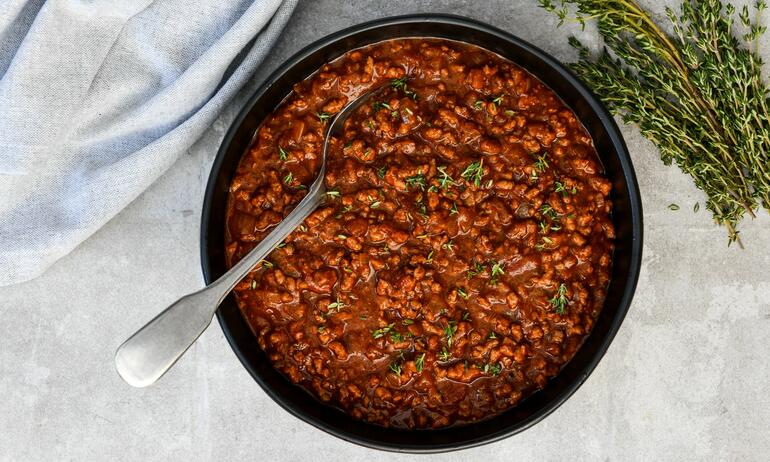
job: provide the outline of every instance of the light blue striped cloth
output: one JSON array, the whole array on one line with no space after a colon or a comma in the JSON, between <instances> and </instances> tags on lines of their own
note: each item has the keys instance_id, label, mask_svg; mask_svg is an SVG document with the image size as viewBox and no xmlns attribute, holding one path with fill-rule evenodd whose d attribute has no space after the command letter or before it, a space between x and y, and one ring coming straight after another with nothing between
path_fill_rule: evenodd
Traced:
<instances>
[{"instance_id":1,"label":"light blue striped cloth","mask_svg":"<svg viewBox=\"0 0 770 462\"><path fill-rule=\"evenodd\" d=\"M34 278L96 231L147 188L199 138L266 56L294 9L296 0L0 0L0 286Z\"/></svg>"}]
</instances>

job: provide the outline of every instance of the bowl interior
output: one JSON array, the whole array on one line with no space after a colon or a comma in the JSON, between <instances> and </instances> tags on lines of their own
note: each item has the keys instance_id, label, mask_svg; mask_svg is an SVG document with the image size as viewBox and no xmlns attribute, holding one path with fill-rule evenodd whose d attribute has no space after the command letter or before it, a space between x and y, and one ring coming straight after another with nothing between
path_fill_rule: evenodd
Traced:
<instances>
[{"instance_id":1,"label":"bowl interior","mask_svg":"<svg viewBox=\"0 0 770 462\"><path fill-rule=\"evenodd\" d=\"M260 123L291 91L293 84L306 78L323 65L352 49L383 40L407 37L430 37L451 39L471 43L497 53L523 67L551 88L577 115L592 136L607 176L613 183L613 219L617 235L611 280L605 305L593 330L575 356L548 385L505 413L475 424L438 430L408 430L389 429L357 421L341 411L322 404L272 367L240 313L232 294L223 302L217 314L221 326L235 353L254 378L277 403L296 416L323 430L349 441L375 448L408 452L435 452L472 446L499 439L527 428L555 409L583 383L603 355L623 320L635 288L641 259L641 205L634 173L625 145L614 122L594 96L569 72L544 52L506 33L477 22L453 16L418 15L385 19L364 24L334 34L301 51L275 72L254 95L231 127L214 162L205 197L202 218L202 262L205 281L209 283L225 273L224 236L228 187L242 154L247 150Z\"/></svg>"}]
</instances>

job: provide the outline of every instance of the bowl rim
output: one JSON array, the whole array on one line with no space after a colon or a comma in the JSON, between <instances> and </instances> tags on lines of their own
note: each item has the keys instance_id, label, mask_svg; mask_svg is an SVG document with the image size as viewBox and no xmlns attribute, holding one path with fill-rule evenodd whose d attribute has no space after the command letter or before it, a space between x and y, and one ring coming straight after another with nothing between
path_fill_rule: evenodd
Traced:
<instances>
[{"instance_id":1,"label":"bowl rim","mask_svg":"<svg viewBox=\"0 0 770 462\"><path fill-rule=\"evenodd\" d=\"M243 353L227 323L221 309L216 312L220 327L231 348L244 367L270 398L293 416L327 433L346 441L369 448L400 453L437 453L471 448L498 441L530 428L556 410L580 388L602 359L620 328L630 306L637 284L641 267L643 233L641 200L637 180L626 144L614 119L595 94L566 67L555 58L528 42L500 29L477 20L451 14L422 13L393 16L359 23L323 37L302 48L280 64L251 94L237 116L229 126L210 169L201 212L200 249L202 273L206 284L212 283L211 264L207 245L213 193L217 183L217 173L221 170L226 153L238 130L255 105L281 76L306 58L333 43L352 35L388 26L425 22L466 28L495 36L534 55L554 71L583 98L606 131L609 142L615 149L622 174L628 190L631 239L628 274L616 311L609 328L594 354L582 369L583 373L559 395L518 425L465 442L421 445L396 445L350 434L332 427L322 420L295 409L293 403L267 385L253 368Z\"/></svg>"}]
</instances>

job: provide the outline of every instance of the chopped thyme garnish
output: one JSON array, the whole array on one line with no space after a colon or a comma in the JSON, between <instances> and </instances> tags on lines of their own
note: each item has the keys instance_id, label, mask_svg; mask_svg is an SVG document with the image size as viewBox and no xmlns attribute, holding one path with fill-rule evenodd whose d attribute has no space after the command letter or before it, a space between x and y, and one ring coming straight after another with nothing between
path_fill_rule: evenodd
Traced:
<instances>
[{"instance_id":1,"label":"chopped thyme garnish","mask_svg":"<svg viewBox=\"0 0 770 462\"><path fill-rule=\"evenodd\" d=\"M504 274L503 266L504 268L504 263L498 262L491 262L491 282L495 286L498 282L498 277Z\"/></svg>"},{"instance_id":2,"label":"chopped thyme garnish","mask_svg":"<svg viewBox=\"0 0 770 462\"><path fill-rule=\"evenodd\" d=\"M405 178L405 181L408 187L415 187L421 189L419 190L424 190L426 183L425 178L420 169L416 175Z\"/></svg>"},{"instance_id":3,"label":"chopped thyme garnish","mask_svg":"<svg viewBox=\"0 0 770 462\"><path fill-rule=\"evenodd\" d=\"M423 369L424 365L425 353L423 353L417 357L415 361L415 367L418 373L421 373Z\"/></svg>"},{"instance_id":4,"label":"chopped thyme garnish","mask_svg":"<svg viewBox=\"0 0 770 462\"><path fill-rule=\"evenodd\" d=\"M274 264L267 260L262 260L261 262L261 266L265 268L269 269L274 267Z\"/></svg>"},{"instance_id":5,"label":"chopped thyme garnish","mask_svg":"<svg viewBox=\"0 0 770 462\"><path fill-rule=\"evenodd\" d=\"M396 375L400 376L402 371L401 369L401 365L397 362L392 362L389 367L391 371L395 373Z\"/></svg>"},{"instance_id":6,"label":"chopped thyme garnish","mask_svg":"<svg viewBox=\"0 0 770 462\"><path fill-rule=\"evenodd\" d=\"M409 77L405 76L398 79L391 79L391 87L397 90L401 90L406 96L413 99L413 100L417 100L417 93L414 91L408 88L407 82Z\"/></svg>"},{"instance_id":7,"label":"chopped thyme garnish","mask_svg":"<svg viewBox=\"0 0 770 462\"><path fill-rule=\"evenodd\" d=\"M340 195L340 192L336 190L333 189L328 191L325 193L328 197L332 198L341 196Z\"/></svg>"},{"instance_id":8,"label":"chopped thyme garnish","mask_svg":"<svg viewBox=\"0 0 770 462\"><path fill-rule=\"evenodd\" d=\"M510 117L515 115L517 113L513 110L509 109L504 111L504 114Z\"/></svg>"},{"instance_id":9,"label":"chopped thyme garnish","mask_svg":"<svg viewBox=\"0 0 770 462\"><path fill-rule=\"evenodd\" d=\"M325 122L331 118L331 115L325 112L316 112L316 115L321 122Z\"/></svg>"},{"instance_id":10,"label":"chopped thyme garnish","mask_svg":"<svg viewBox=\"0 0 770 462\"><path fill-rule=\"evenodd\" d=\"M252 280L250 286L250 287L252 290L256 289L257 285L257 284L256 280Z\"/></svg>"},{"instance_id":11,"label":"chopped thyme garnish","mask_svg":"<svg viewBox=\"0 0 770 462\"><path fill-rule=\"evenodd\" d=\"M483 166L483 159L479 161L475 161L468 165L461 175L468 183L472 182L478 187L481 183L481 179L484 175Z\"/></svg>"},{"instance_id":12,"label":"chopped thyme garnish","mask_svg":"<svg viewBox=\"0 0 770 462\"><path fill-rule=\"evenodd\" d=\"M456 323L450 320L444 328L444 334L446 338L447 347L451 348L453 341L453 337L456 333L457 327Z\"/></svg>"},{"instance_id":13,"label":"chopped thyme garnish","mask_svg":"<svg viewBox=\"0 0 770 462\"><path fill-rule=\"evenodd\" d=\"M406 325L410 325L414 324L414 320L406 318L408 319L402 319L402 324Z\"/></svg>"},{"instance_id":14,"label":"chopped thyme garnish","mask_svg":"<svg viewBox=\"0 0 770 462\"><path fill-rule=\"evenodd\" d=\"M535 169L539 172L544 172L549 166L547 159L548 154L547 152L543 154L544 155L538 157L535 163Z\"/></svg>"},{"instance_id":15,"label":"chopped thyme garnish","mask_svg":"<svg viewBox=\"0 0 770 462\"><path fill-rule=\"evenodd\" d=\"M455 204L454 202L450 210L450 216L459 213L458 210L456 202Z\"/></svg>"},{"instance_id":16,"label":"chopped thyme garnish","mask_svg":"<svg viewBox=\"0 0 770 462\"><path fill-rule=\"evenodd\" d=\"M426 263L432 263L433 259L434 251L431 250L428 255L426 259Z\"/></svg>"},{"instance_id":17,"label":"chopped thyme garnish","mask_svg":"<svg viewBox=\"0 0 770 462\"><path fill-rule=\"evenodd\" d=\"M459 295L464 299L468 299L468 295L466 291L462 287L458 287L457 290L458 295Z\"/></svg>"},{"instance_id":18,"label":"chopped thyme garnish","mask_svg":"<svg viewBox=\"0 0 770 462\"><path fill-rule=\"evenodd\" d=\"M450 175L446 171L447 166L440 166L436 168L442 176L438 180L442 189L446 189L450 186L455 185L454 181Z\"/></svg>"},{"instance_id":19,"label":"chopped thyme garnish","mask_svg":"<svg viewBox=\"0 0 770 462\"><path fill-rule=\"evenodd\" d=\"M554 192L558 193L562 193L563 196L566 197L568 196L568 192L565 187L563 183L559 181L555 181L554 184Z\"/></svg>"},{"instance_id":20,"label":"chopped thyme garnish","mask_svg":"<svg viewBox=\"0 0 770 462\"><path fill-rule=\"evenodd\" d=\"M384 179L385 176L388 168L387 166L381 166L381 167L377 169L377 175L380 179Z\"/></svg>"},{"instance_id":21,"label":"chopped thyme garnish","mask_svg":"<svg viewBox=\"0 0 770 462\"><path fill-rule=\"evenodd\" d=\"M391 106L388 103L379 101L372 102L373 110L376 112L383 108L391 111L393 110Z\"/></svg>"},{"instance_id":22,"label":"chopped thyme garnish","mask_svg":"<svg viewBox=\"0 0 770 462\"><path fill-rule=\"evenodd\" d=\"M339 295L338 295L335 302L330 303L327 307L329 311L334 310L338 312L341 309L346 305L340 300Z\"/></svg>"},{"instance_id":23,"label":"chopped thyme garnish","mask_svg":"<svg viewBox=\"0 0 770 462\"><path fill-rule=\"evenodd\" d=\"M477 110L479 110L483 109L484 102L481 100L476 100L474 104L474 108Z\"/></svg>"},{"instance_id":24,"label":"chopped thyme garnish","mask_svg":"<svg viewBox=\"0 0 770 462\"><path fill-rule=\"evenodd\" d=\"M394 323L392 323L388 324L388 325L376 330L372 332L372 335L374 339L378 339L383 337L394 328Z\"/></svg>"},{"instance_id":25,"label":"chopped thyme garnish","mask_svg":"<svg viewBox=\"0 0 770 462\"><path fill-rule=\"evenodd\" d=\"M495 339L497 338L495 333L493 332L495 331L490 331L486 338L487 339Z\"/></svg>"},{"instance_id":26,"label":"chopped thyme garnish","mask_svg":"<svg viewBox=\"0 0 770 462\"><path fill-rule=\"evenodd\" d=\"M344 234L338 234L337 237L338 238L342 240L346 240L348 237Z\"/></svg>"},{"instance_id":27,"label":"chopped thyme garnish","mask_svg":"<svg viewBox=\"0 0 770 462\"><path fill-rule=\"evenodd\" d=\"M467 279L470 279L475 276L483 272L484 270L483 265L477 262L474 262L470 269L467 271L466 275Z\"/></svg>"},{"instance_id":28,"label":"chopped thyme garnish","mask_svg":"<svg viewBox=\"0 0 770 462\"><path fill-rule=\"evenodd\" d=\"M398 332L392 329L389 333L391 341L395 343L399 343L403 341L403 335Z\"/></svg>"},{"instance_id":29,"label":"chopped thyme garnish","mask_svg":"<svg viewBox=\"0 0 770 462\"><path fill-rule=\"evenodd\" d=\"M279 146L278 149L279 158L282 162L283 161L287 160L288 156L288 153L283 148Z\"/></svg>"},{"instance_id":30,"label":"chopped thyme garnish","mask_svg":"<svg viewBox=\"0 0 770 462\"><path fill-rule=\"evenodd\" d=\"M442 361L447 361L450 359L450 355L446 347L442 347L442 351L440 355L439 356L439 360Z\"/></svg>"},{"instance_id":31,"label":"chopped thyme garnish","mask_svg":"<svg viewBox=\"0 0 770 462\"><path fill-rule=\"evenodd\" d=\"M561 283L558 288L556 293L549 301L550 305L555 309L558 314L564 314L569 301L566 295L567 293L567 288L565 284Z\"/></svg>"},{"instance_id":32,"label":"chopped thyme garnish","mask_svg":"<svg viewBox=\"0 0 770 462\"><path fill-rule=\"evenodd\" d=\"M445 250L453 251L453 239L452 241L451 239L441 246L443 247L441 248L447 249Z\"/></svg>"},{"instance_id":33,"label":"chopped thyme garnish","mask_svg":"<svg viewBox=\"0 0 770 462\"><path fill-rule=\"evenodd\" d=\"M353 209L352 205L345 205L335 216L335 218L338 219L340 218L345 214Z\"/></svg>"},{"instance_id":34,"label":"chopped thyme garnish","mask_svg":"<svg viewBox=\"0 0 770 462\"><path fill-rule=\"evenodd\" d=\"M502 102L504 98L505 95L503 93L492 100L492 102L495 106L499 106Z\"/></svg>"},{"instance_id":35,"label":"chopped thyme garnish","mask_svg":"<svg viewBox=\"0 0 770 462\"><path fill-rule=\"evenodd\" d=\"M284 182L285 184L290 186L293 179L293 175L290 171L284 178Z\"/></svg>"},{"instance_id":36,"label":"chopped thyme garnish","mask_svg":"<svg viewBox=\"0 0 770 462\"><path fill-rule=\"evenodd\" d=\"M541 213L546 217L552 220L557 220L558 216L557 212L550 206L552 205L545 203L547 204L543 204L540 208Z\"/></svg>"}]
</instances>

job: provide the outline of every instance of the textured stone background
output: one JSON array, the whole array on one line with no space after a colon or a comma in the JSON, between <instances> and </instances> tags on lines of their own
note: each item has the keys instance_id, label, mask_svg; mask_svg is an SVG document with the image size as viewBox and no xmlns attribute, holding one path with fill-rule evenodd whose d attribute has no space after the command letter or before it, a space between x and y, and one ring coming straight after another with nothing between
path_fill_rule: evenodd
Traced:
<instances>
[{"instance_id":1,"label":"textured stone background","mask_svg":"<svg viewBox=\"0 0 770 462\"><path fill-rule=\"evenodd\" d=\"M141 391L125 385L114 372L112 356L118 344L165 305L201 284L198 251L200 206L209 166L233 114L228 112L161 180L93 237L36 281L0 290L0 460L387 460L411 458L361 448L326 435L284 412L253 382L231 351L217 325L213 325L180 362L158 385ZM741 228L746 250L726 246L725 231L714 226L707 212L692 213L693 204L704 197L679 170L662 166L655 149L632 128L623 127L642 190L645 213L644 265L633 307L609 351L589 380L568 402L534 428L504 441L460 453L423 457L419 460L657 460L766 460L770 451L770 361L770 341L770 220L766 214ZM412 12L444 12L466 15L495 25L530 41L563 60L574 58L565 41L570 31L595 44L596 32L556 28L554 18L537 8L534 0L481 1L372 1L306 0L298 9L273 54L254 81L254 85L288 56L316 39L344 27L370 19ZM642 2L659 12L664 3ZM674 201L682 207L676 213L666 207Z\"/></svg>"}]
</instances>

